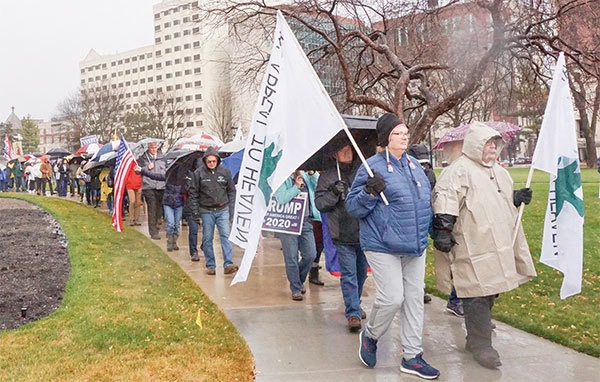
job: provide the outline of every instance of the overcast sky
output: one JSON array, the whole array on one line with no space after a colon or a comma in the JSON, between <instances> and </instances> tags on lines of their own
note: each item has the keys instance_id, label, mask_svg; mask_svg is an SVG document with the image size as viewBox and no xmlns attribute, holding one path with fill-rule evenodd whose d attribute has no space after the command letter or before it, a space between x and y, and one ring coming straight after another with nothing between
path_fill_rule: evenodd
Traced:
<instances>
[{"instance_id":1,"label":"overcast sky","mask_svg":"<svg viewBox=\"0 0 600 382\"><path fill-rule=\"evenodd\" d=\"M79 83L79 62L84 59L91 47L102 53L115 53L152 44L154 40L152 5L161 0L0 0L0 122L4 122L9 115L11 106L15 106L15 112L21 119L29 114L32 118L48 120L56 114L57 104L77 90Z\"/></svg>"}]
</instances>

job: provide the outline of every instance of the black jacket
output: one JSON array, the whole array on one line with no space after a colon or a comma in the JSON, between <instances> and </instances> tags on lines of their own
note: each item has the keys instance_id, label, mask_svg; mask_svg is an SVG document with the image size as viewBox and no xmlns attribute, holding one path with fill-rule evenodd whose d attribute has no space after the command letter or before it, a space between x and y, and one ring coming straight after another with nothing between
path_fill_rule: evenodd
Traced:
<instances>
[{"instance_id":1,"label":"black jacket","mask_svg":"<svg viewBox=\"0 0 600 382\"><path fill-rule=\"evenodd\" d=\"M360 244L359 233L359 220L347 212L345 205L345 195L336 195L331 191L334 185L339 180L336 166L332 167L320 175L317 186L315 196L315 202L317 209L321 212L327 213L327 220L331 237L335 244L355 245ZM347 183L349 187L352 185L357 171L361 164L359 160L356 160L347 165L340 163L340 170L341 180Z\"/></svg>"},{"instance_id":2,"label":"black jacket","mask_svg":"<svg viewBox=\"0 0 600 382\"><path fill-rule=\"evenodd\" d=\"M235 199L235 185L231 176L230 170L222 166L218 153L214 148L209 148L203 156L203 163L193 172L189 194L189 207L193 218L199 218L201 213L208 212L219 212L229 207L230 217L232 216ZM206 165L206 158L209 156L215 156L219 159L217 166L214 170L210 170Z\"/></svg>"},{"instance_id":3,"label":"black jacket","mask_svg":"<svg viewBox=\"0 0 600 382\"><path fill-rule=\"evenodd\" d=\"M142 175L153 180L166 182L162 200L162 204L172 208L176 208L184 206L184 179L180 179L172 174L168 177L166 173L159 173L150 171L146 168L142 168Z\"/></svg>"}]
</instances>

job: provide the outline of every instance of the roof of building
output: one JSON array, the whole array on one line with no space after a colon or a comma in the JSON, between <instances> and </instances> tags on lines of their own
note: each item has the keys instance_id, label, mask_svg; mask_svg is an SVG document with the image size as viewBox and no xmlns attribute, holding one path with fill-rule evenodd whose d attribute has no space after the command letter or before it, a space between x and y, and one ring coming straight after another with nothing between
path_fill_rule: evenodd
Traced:
<instances>
[{"instance_id":1,"label":"roof of building","mask_svg":"<svg viewBox=\"0 0 600 382\"><path fill-rule=\"evenodd\" d=\"M14 107L12 107L12 110L5 122L11 124L11 128L14 130L21 130L22 126L21 121L14 112Z\"/></svg>"}]
</instances>

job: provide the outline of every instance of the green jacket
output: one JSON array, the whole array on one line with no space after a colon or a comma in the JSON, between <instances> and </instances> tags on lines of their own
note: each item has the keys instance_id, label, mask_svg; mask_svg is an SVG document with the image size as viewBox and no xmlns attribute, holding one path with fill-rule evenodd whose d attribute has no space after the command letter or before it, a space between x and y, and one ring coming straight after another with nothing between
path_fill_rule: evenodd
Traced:
<instances>
[{"instance_id":1,"label":"green jacket","mask_svg":"<svg viewBox=\"0 0 600 382\"><path fill-rule=\"evenodd\" d=\"M313 175L309 175L305 172L303 172L303 178L308 190L310 206L309 217L314 221L321 221L320 213L315 204L315 193L319 175L316 171ZM285 204L300 193L300 189L295 184L290 176L274 194L276 199L279 204Z\"/></svg>"}]
</instances>

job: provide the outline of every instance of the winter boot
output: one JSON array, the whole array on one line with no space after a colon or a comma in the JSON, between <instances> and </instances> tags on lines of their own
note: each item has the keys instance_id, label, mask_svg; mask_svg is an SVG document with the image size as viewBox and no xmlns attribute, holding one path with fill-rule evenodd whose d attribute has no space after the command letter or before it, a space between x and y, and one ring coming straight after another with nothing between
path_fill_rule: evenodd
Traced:
<instances>
[{"instance_id":1,"label":"winter boot","mask_svg":"<svg viewBox=\"0 0 600 382\"><path fill-rule=\"evenodd\" d=\"M173 243L173 235L167 235L167 252L172 252L174 250Z\"/></svg>"},{"instance_id":2,"label":"winter boot","mask_svg":"<svg viewBox=\"0 0 600 382\"><path fill-rule=\"evenodd\" d=\"M173 237L173 240L172 242L173 250L179 250L179 247L177 245L177 240L179 235L175 234L171 236Z\"/></svg>"},{"instance_id":3,"label":"winter boot","mask_svg":"<svg viewBox=\"0 0 600 382\"><path fill-rule=\"evenodd\" d=\"M309 274L309 282L316 285L322 286L325 284L319 278L319 270L318 266L314 266L310 269Z\"/></svg>"},{"instance_id":4,"label":"winter boot","mask_svg":"<svg viewBox=\"0 0 600 382\"><path fill-rule=\"evenodd\" d=\"M495 296L489 296L485 297L479 297L462 299L464 311L465 323L467 334L466 350L472 353L475 360L484 367L494 369L502 364L496 350L492 347L491 336L491 311L494 301Z\"/></svg>"}]
</instances>

